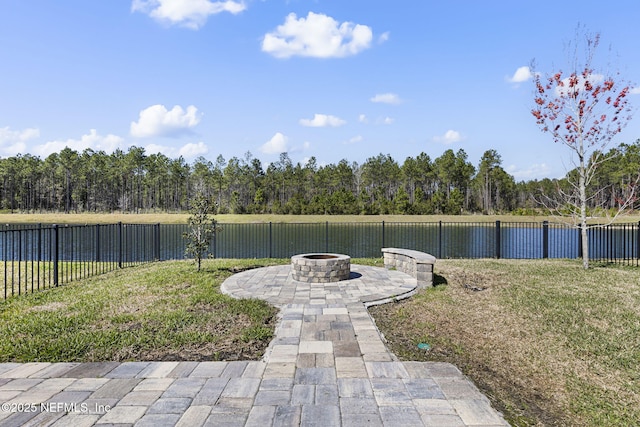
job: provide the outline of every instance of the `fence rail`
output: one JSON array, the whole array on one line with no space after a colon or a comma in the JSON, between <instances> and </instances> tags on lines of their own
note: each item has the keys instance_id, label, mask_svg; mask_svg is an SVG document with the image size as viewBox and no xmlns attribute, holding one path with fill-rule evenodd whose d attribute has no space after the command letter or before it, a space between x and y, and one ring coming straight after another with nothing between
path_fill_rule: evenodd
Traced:
<instances>
[{"instance_id":1,"label":"fence rail","mask_svg":"<svg viewBox=\"0 0 640 427\"><path fill-rule=\"evenodd\" d=\"M400 223L383 221L374 223L286 223L220 224L222 231L216 234L211 244L210 253L216 258L287 258L295 254L313 252L331 252L348 254L353 257L379 257L381 247L400 247L428 252L439 258L499 258L522 259L557 258L580 258L582 249L579 230L565 225L547 222L537 223L511 222L463 222ZM58 286L72 281L125 267L158 260L181 259L185 257L185 242L182 236L188 226L184 224L118 224L99 225L17 225L0 227L0 253L4 277L4 298ZM633 266L640 266L640 223L628 223L590 229L589 234L589 256L595 262L618 263Z\"/></svg>"},{"instance_id":2,"label":"fence rail","mask_svg":"<svg viewBox=\"0 0 640 427\"><path fill-rule=\"evenodd\" d=\"M53 225L49 226L37 225L28 227L21 225L0 230L0 251L4 279L3 294L4 298L54 287L113 270L159 259L157 252L153 253L153 249L158 247L159 239L159 225L101 224L102 225L63 226Z\"/></svg>"}]
</instances>

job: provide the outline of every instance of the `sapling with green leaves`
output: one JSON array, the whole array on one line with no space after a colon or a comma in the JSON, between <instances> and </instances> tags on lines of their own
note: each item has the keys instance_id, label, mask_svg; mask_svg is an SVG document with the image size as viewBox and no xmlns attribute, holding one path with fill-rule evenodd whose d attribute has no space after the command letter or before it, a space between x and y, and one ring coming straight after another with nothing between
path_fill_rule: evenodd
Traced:
<instances>
[{"instance_id":1,"label":"sapling with green leaves","mask_svg":"<svg viewBox=\"0 0 640 427\"><path fill-rule=\"evenodd\" d=\"M183 234L183 238L187 240L185 251L186 257L193 257L196 262L198 271L201 271L201 262L209 253L210 245L215 233L220 232L222 229L211 215L214 210L214 205L209 198L200 193L190 200L190 215L188 219L189 230Z\"/></svg>"}]
</instances>

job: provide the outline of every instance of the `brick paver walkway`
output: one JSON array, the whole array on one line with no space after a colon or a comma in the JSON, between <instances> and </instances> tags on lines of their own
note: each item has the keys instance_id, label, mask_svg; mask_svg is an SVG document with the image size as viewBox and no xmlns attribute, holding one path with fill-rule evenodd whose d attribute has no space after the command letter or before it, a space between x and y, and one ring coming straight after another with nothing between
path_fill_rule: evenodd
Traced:
<instances>
[{"instance_id":1,"label":"brick paver walkway","mask_svg":"<svg viewBox=\"0 0 640 427\"><path fill-rule=\"evenodd\" d=\"M236 274L223 283L222 291L239 298L252 297L264 299L281 308L276 334L262 361L220 362L41 363L0 364L0 426L89 426L93 425L166 426L394 426L504 426L509 424L490 406L488 399L454 366L446 363L401 362L387 349L366 309L368 305L410 296L415 290L415 280L406 274L381 268L352 265L352 278L346 281L323 284L309 284L292 281L288 266L267 267Z\"/></svg>"}]
</instances>

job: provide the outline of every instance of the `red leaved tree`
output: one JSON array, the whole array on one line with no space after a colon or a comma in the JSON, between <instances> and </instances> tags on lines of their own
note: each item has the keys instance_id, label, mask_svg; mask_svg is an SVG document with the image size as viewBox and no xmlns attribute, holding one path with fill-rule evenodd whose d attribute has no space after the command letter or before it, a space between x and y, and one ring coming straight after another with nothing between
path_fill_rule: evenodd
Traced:
<instances>
[{"instance_id":1,"label":"red leaved tree","mask_svg":"<svg viewBox=\"0 0 640 427\"><path fill-rule=\"evenodd\" d=\"M581 230L583 266L586 270L589 266L588 228L597 224L588 224L588 209L597 210L588 203L600 189L595 189L590 187L600 164L607 160L604 149L623 128L631 118L632 113L628 101L629 85L620 79L619 74L607 75L593 69L592 64L595 51L599 44L599 33L594 36L586 34L584 40L586 45L584 62L580 61L578 49L574 49L570 72L559 71L546 77L534 71L535 93L534 99L535 105L531 111L542 131L550 133L554 142L566 145L572 152L572 163L575 169L567 175L570 185L568 190L562 190L560 200L555 200L551 208L565 218L570 218L573 225ZM630 186L626 199L621 201L616 213L609 215L609 223L634 200L634 186ZM576 37L576 47L580 45L580 37Z\"/></svg>"}]
</instances>

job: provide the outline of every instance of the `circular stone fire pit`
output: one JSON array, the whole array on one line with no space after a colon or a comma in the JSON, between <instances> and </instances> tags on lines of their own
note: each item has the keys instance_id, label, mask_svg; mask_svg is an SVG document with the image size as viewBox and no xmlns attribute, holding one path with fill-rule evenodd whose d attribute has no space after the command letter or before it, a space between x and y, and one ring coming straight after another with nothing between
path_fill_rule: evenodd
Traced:
<instances>
[{"instance_id":1,"label":"circular stone fire pit","mask_svg":"<svg viewBox=\"0 0 640 427\"><path fill-rule=\"evenodd\" d=\"M346 255L325 253L306 254L296 255L291 258L291 266L292 278L297 281L312 283L318 283L335 282L349 279L350 275L350 257Z\"/></svg>"}]
</instances>

